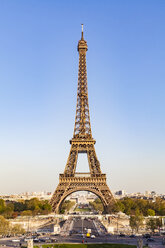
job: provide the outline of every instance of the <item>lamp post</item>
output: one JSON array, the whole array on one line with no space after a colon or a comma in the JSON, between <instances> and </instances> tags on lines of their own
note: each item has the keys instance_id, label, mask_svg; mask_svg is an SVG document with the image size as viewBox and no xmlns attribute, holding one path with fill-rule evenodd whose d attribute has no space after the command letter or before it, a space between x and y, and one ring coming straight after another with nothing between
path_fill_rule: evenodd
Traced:
<instances>
[{"instance_id":1,"label":"lamp post","mask_svg":"<svg viewBox=\"0 0 165 248\"><path fill-rule=\"evenodd\" d=\"M83 233L84 235L83 230L83 226L84 222L83 224L84 218L85 217L81 217L82 223L82 234L84 237Z\"/></svg>"},{"instance_id":2,"label":"lamp post","mask_svg":"<svg viewBox=\"0 0 165 248\"><path fill-rule=\"evenodd\" d=\"M119 222L118 224L119 220L119 214L117 214L117 236L119 232Z\"/></svg>"}]
</instances>

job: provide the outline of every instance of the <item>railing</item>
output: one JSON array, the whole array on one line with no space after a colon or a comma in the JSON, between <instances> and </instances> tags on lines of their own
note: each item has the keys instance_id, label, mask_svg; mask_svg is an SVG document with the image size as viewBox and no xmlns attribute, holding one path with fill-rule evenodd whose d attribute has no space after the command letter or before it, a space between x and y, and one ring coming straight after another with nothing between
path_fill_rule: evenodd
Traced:
<instances>
[{"instance_id":1,"label":"railing","mask_svg":"<svg viewBox=\"0 0 165 248\"><path fill-rule=\"evenodd\" d=\"M91 177L91 174L89 173L81 173L77 172L76 174L75 172L75 177Z\"/></svg>"},{"instance_id":2,"label":"railing","mask_svg":"<svg viewBox=\"0 0 165 248\"><path fill-rule=\"evenodd\" d=\"M85 173L81 173L77 172L77 173L71 175L69 174L60 174L59 177L62 178L72 178L77 177L75 178L79 177L83 178L81 177L86 177L97 178L95 179L99 178L103 178L106 179L106 174L97 174Z\"/></svg>"}]
</instances>

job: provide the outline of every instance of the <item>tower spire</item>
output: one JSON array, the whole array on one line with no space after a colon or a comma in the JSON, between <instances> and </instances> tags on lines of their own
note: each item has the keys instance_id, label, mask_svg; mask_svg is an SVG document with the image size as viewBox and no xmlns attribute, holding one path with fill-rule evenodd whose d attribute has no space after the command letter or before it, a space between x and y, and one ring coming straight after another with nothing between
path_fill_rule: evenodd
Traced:
<instances>
[{"instance_id":1,"label":"tower spire","mask_svg":"<svg viewBox=\"0 0 165 248\"><path fill-rule=\"evenodd\" d=\"M81 40L83 40L84 39L83 34L83 24L81 24L82 30L81 36Z\"/></svg>"}]
</instances>

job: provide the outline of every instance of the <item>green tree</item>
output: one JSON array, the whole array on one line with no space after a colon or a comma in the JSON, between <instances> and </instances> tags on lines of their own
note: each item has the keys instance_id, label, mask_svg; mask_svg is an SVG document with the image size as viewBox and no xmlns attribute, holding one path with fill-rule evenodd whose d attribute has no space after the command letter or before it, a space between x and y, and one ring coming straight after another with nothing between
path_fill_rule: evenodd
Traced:
<instances>
[{"instance_id":1,"label":"green tree","mask_svg":"<svg viewBox=\"0 0 165 248\"><path fill-rule=\"evenodd\" d=\"M21 216L32 216L32 211L30 210L25 210L21 212Z\"/></svg>"},{"instance_id":2,"label":"green tree","mask_svg":"<svg viewBox=\"0 0 165 248\"><path fill-rule=\"evenodd\" d=\"M25 202L26 210L30 210L34 211L36 208L37 210L40 203L39 199L37 198L33 198L29 200L26 200Z\"/></svg>"},{"instance_id":3,"label":"green tree","mask_svg":"<svg viewBox=\"0 0 165 248\"><path fill-rule=\"evenodd\" d=\"M138 233L140 227L143 226L143 222L144 218L143 216L138 209L137 209L135 213L135 215L130 216L130 226L132 230L132 232L135 231Z\"/></svg>"},{"instance_id":4,"label":"green tree","mask_svg":"<svg viewBox=\"0 0 165 248\"><path fill-rule=\"evenodd\" d=\"M97 211L103 212L104 208L102 203L100 199L101 198L96 198L95 200L89 203L92 208Z\"/></svg>"},{"instance_id":5,"label":"green tree","mask_svg":"<svg viewBox=\"0 0 165 248\"><path fill-rule=\"evenodd\" d=\"M160 228L161 228L163 224L162 223L162 218L156 218L156 226L160 233Z\"/></svg>"},{"instance_id":6,"label":"green tree","mask_svg":"<svg viewBox=\"0 0 165 248\"><path fill-rule=\"evenodd\" d=\"M125 210L125 206L121 201L117 201L118 207L119 207L119 211L124 212Z\"/></svg>"},{"instance_id":7,"label":"green tree","mask_svg":"<svg viewBox=\"0 0 165 248\"><path fill-rule=\"evenodd\" d=\"M42 205L42 212L45 214L47 214L51 212L52 211L52 207L48 201L44 201Z\"/></svg>"},{"instance_id":8,"label":"green tree","mask_svg":"<svg viewBox=\"0 0 165 248\"><path fill-rule=\"evenodd\" d=\"M25 202L14 202L14 211L17 212L21 212L25 210L26 208Z\"/></svg>"},{"instance_id":9,"label":"green tree","mask_svg":"<svg viewBox=\"0 0 165 248\"><path fill-rule=\"evenodd\" d=\"M148 209L147 211L147 215L150 216L155 216L155 211L152 209Z\"/></svg>"},{"instance_id":10,"label":"green tree","mask_svg":"<svg viewBox=\"0 0 165 248\"><path fill-rule=\"evenodd\" d=\"M156 214L156 215L160 216L164 216L165 214L165 200L164 200L159 197L157 197L155 203L154 201L152 209L154 209Z\"/></svg>"},{"instance_id":11,"label":"green tree","mask_svg":"<svg viewBox=\"0 0 165 248\"><path fill-rule=\"evenodd\" d=\"M24 234L25 232L25 230L20 226L22 225L17 224L15 225L11 228L11 232L16 235L19 234Z\"/></svg>"},{"instance_id":12,"label":"green tree","mask_svg":"<svg viewBox=\"0 0 165 248\"><path fill-rule=\"evenodd\" d=\"M0 216L0 235L7 235L9 231L9 222L2 216Z\"/></svg>"},{"instance_id":13,"label":"green tree","mask_svg":"<svg viewBox=\"0 0 165 248\"><path fill-rule=\"evenodd\" d=\"M136 217L133 215L131 216L130 217L129 223L132 230L132 234L136 229Z\"/></svg>"},{"instance_id":14,"label":"green tree","mask_svg":"<svg viewBox=\"0 0 165 248\"><path fill-rule=\"evenodd\" d=\"M7 204L5 209L3 213L4 217L7 218L12 218L13 213L14 211L14 207L13 202L12 204L11 202Z\"/></svg>"},{"instance_id":15,"label":"green tree","mask_svg":"<svg viewBox=\"0 0 165 248\"><path fill-rule=\"evenodd\" d=\"M156 228L156 220L153 218L149 218L147 221L146 225L147 229L151 230L153 233Z\"/></svg>"},{"instance_id":16,"label":"green tree","mask_svg":"<svg viewBox=\"0 0 165 248\"><path fill-rule=\"evenodd\" d=\"M60 213L62 213L62 214L70 210L71 208L72 207L73 207L75 203L68 200L65 200L62 204L60 209Z\"/></svg>"},{"instance_id":17,"label":"green tree","mask_svg":"<svg viewBox=\"0 0 165 248\"><path fill-rule=\"evenodd\" d=\"M130 215L134 214L135 210L135 205L136 207L135 202L133 199L129 198L124 198L121 202L123 203L125 208L124 209L124 213L128 214L126 215Z\"/></svg>"},{"instance_id":18,"label":"green tree","mask_svg":"<svg viewBox=\"0 0 165 248\"><path fill-rule=\"evenodd\" d=\"M108 205L107 210L107 211L109 214L119 212L121 207L123 206L121 206L122 202L119 206L119 203L117 202L110 202L112 203Z\"/></svg>"},{"instance_id":19,"label":"green tree","mask_svg":"<svg viewBox=\"0 0 165 248\"><path fill-rule=\"evenodd\" d=\"M2 214L5 210L6 205L5 207L5 201L2 199L0 199L0 214Z\"/></svg>"},{"instance_id":20,"label":"green tree","mask_svg":"<svg viewBox=\"0 0 165 248\"><path fill-rule=\"evenodd\" d=\"M147 220L146 227L153 232L156 230L154 229L158 229L160 233L160 229L162 226L162 218L150 218Z\"/></svg>"}]
</instances>

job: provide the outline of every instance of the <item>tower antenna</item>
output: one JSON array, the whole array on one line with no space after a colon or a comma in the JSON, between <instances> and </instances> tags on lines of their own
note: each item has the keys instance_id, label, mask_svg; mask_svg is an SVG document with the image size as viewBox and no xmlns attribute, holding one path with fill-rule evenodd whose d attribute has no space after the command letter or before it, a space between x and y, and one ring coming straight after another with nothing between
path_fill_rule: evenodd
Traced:
<instances>
[{"instance_id":1,"label":"tower antenna","mask_svg":"<svg viewBox=\"0 0 165 248\"><path fill-rule=\"evenodd\" d=\"M82 30L82 34L81 39L83 39L83 24L81 24Z\"/></svg>"}]
</instances>

